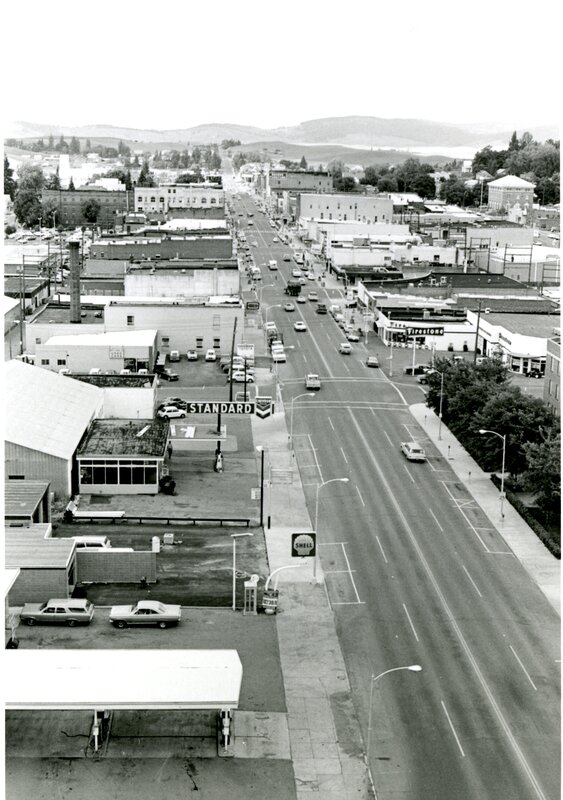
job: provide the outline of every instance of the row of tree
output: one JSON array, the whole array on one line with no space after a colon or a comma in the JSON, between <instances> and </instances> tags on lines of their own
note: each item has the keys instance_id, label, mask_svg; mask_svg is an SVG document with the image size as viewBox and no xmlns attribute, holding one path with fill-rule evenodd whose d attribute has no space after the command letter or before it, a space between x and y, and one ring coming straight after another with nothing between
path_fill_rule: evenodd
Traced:
<instances>
[{"instance_id":1,"label":"row of tree","mask_svg":"<svg viewBox=\"0 0 563 800\"><path fill-rule=\"evenodd\" d=\"M506 438L505 469L522 486L535 494L538 506L546 513L559 513L561 493L561 479L560 458L561 449L560 420L541 399L529 396L510 384L510 374L499 358L489 358L479 365L474 365L467 361L456 362L444 358L436 360L435 371L428 374L427 405L439 413L441 407L444 422L464 447L485 471L500 472L502 461L502 443L497 436L479 434L480 429L491 430Z\"/></svg>"},{"instance_id":2,"label":"row of tree","mask_svg":"<svg viewBox=\"0 0 563 800\"><path fill-rule=\"evenodd\" d=\"M62 134L56 142L53 134L50 134L46 142L42 137L31 141L26 141L22 139L8 138L5 145L34 152L49 152L76 155L92 153L98 153L102 158L123 157L130 157L131 153L130 147L120 140L117 147L111 147L100 144L93 147L89 138L85 140L81 149L81 140L75 136L72 136L69 141Z\"/></svg>"},{"instance_id":3,"label":"row of tree","mask_svg":"<svg viewBox=\"0 0 563 800\"><path fill-rule=\"evenodd\" d=\"M164 151L156 151L152 158L152 164L153 168L167 169L178 169L205 168L211 171L219 171L222 163L217 146L196 146L190 150L186 148L180 151L175 149Z\"/></svg>"}]
</instances>

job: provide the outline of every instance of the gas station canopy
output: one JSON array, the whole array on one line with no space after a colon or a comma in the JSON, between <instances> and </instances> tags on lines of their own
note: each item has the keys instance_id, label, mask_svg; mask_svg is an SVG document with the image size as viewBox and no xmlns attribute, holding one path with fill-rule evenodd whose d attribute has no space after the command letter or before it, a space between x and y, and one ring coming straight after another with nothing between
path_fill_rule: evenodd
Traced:
<instances>
[{"instance_id":1,"label":"gas station canopy","mask_svg":"<svg viewBox=\"0 0 563 800\"><path fill-rule=\"evenodd\" d=\"M20 710L47 709L128 710L237 709L242 679L242 666L237 650L31 650L14 649L6 653L3 664L6 709Z\"/></svg>"}]
</instances>

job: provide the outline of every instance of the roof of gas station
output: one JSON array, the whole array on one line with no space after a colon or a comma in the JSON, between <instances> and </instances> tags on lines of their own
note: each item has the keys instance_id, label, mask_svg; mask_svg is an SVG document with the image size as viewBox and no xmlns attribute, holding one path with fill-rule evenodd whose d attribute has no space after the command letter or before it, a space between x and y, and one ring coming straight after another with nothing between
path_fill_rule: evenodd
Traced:
<instances>
[{"instance_id":1,"label":"roof of gas station","mask_svg":"<svg viewBox=\"0 0 563 800\"><path fill-rule=\"evenodd\" d=\"M120 710L237 709L242 679L242 666L237 650L39 650L13 649L3 661L5 686L9 687L5 708L23 710Z\"/></svg>"}]
</instances>

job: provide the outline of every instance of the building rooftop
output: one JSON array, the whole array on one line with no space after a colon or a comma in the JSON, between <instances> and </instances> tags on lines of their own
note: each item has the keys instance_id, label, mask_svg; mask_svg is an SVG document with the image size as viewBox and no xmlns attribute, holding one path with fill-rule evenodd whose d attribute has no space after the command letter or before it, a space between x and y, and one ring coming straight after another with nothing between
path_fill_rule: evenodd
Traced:
<instances>
[{"instance_id":1,"label":"building rooftop","mask_svg":"<svg viewBox=\"0 0 563 800\"><path fill-rule=\"evenodd\" d=\"M94 421L78 451L78 457L122 456L127 457L164 457L169 431L169 422L159 419L133 420L99 419Z\"/></svg>"},{"instance_id":2,"label":"building rooftop","mask_svg":"<svg viewBox=\"0 0 563 800\"><path fill-rule=\"evenodd\" d=\"M19 306L19 300L5 295L3 297L3 314L5 315Z\"/></svg>"},{"instance_id":3,"label":"building rooftop","mask_svg":"<svg viewBox=\"0 0 563 800\"><path fill-rule=\"evenodd\" d=\"M46 538L47 533L51 527L49 523L39 523L23 528L10 527L5 529L5 566L12 569L23 568L65 568L68 564L75 549L75 541L71 538Z\"/></svg>"},{"instance_id":4,"label":"building rooftop","mask_svg":"<svg viewBox=\"0 0 563 800\"><path fill-rule=\"evenodd\" d=\"M39 309L32 319L27 321L27 325L50 323L57 324L66 323L70 324L70 303L67 295L66 300L61 303L54 302L50 302ZM107 302L107 298L100 299L100 304L96 306L81 304L81 323L76 323L76 327L77 333L80 333L80 324L94 324L103 326L103 309Z\"/></svg>"},{"instance_id":5,"label":"building rooftop","mask_svg":"<svg viewBox=\"0 0 563 800\"><path fill-rule=\"evenodd\" d=\"M47 287L48 283L47 278L37 277L29 275L25 275L24 280L25 294L26 296ZM22 283L20 276L12 275L4 276L4 294L13 297L19 297ZM54 279L51 279L51 286L54 282Z\"/></svg>"},{"instance_id":6,"label":"building rooftop","mask_svg":"<svg viewBox=\"0 0 563 800\"><path fill-rule=\"evenodd\" d=\"M535 184L513 175L506 175L488 183L488 187L503 188L527 188L534 189Z\"/></svg>"},{"instance_id":7,"label":"building rooftop","mask_svg":"<svg viewBox=\"0 0 563 800\"><path fill-rule=\"evenodd\" d=\"M486 318L489 323L500 326L515 334L526 336L541 338L552 338L554 335L554 328L560 328L560 316L556 315L542 315L511 313L493 313L487 314Z\"/></svg>"},{"instance_id":8,"label":"building rooftop","mask_svg":"<svg viewBox=\"0 0 563 800\"><path fill-rule=\"evenodd\" d=\"M110 388L151 388L154 382L155 375L151 373L147 375L141 375L134 373L129 375L115 374L107 374L94 375L83 373L73 373L69 376L76 380L105 389Z\"/></svg>"},{"instance_id":9,"label":"building rooftop","mask_svg":"<svg viewBox=\"0 0 563 800\"><path fill-rule=\"evenodd\" d=\"M49 338L44 344L52 346L105 346L109 347L128 346L132 346L149 347L153 345L156 339L158 330L134 330L132 331L116 331L97 333L58 335Z\"/></svg>"},{"instance_id":10,"label":"building rooftop","mask_svg":"<svg viewBox=\"0 0 563 800\"><path fill-rule=\"evenodd\" d=\"M102 406L103 392L97 387L88 385L59 374L15 360L4 363L4 433L6 442L64 459L71 457L92 419Z\"/></svg>"},{"instance_id":11,"label":"building rooftop","mask_svg":"<svg viewBox=\"0 0 563 800\"><path fill-rule=\"evenodd\" d=\"M51 484L47 481L17 480L10 480L5 482L4 493L4 511L6 519L27 516L31 517Z\"/></svg>"}]
</instances>

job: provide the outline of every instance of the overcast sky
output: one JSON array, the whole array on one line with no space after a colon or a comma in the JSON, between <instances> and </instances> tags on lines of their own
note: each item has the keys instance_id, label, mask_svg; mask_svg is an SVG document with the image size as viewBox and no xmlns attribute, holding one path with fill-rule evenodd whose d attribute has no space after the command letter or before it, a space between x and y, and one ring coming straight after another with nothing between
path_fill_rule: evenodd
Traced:
<instances>
[{"instance_id":1,"label":"overcast sky","mask_svg":"<svg viewBox=\"0 0 563 800\"><path fill-rule=\"evenodd\" d=\"M272 3L267 0L197 0L169 0L163 3L140 0L48 0L8 3L3 16L4 120L64 125L102 124L163 130L214 122L226 122L267 127L290 125L318 117L356 115L426 119L447 122L491 122L527 126L558 123L560 110L560 31L556 0L524 5L513 0L471 0L464 3L441 0L346 0L286 0Z\"/></svg>"}]
</instances>

